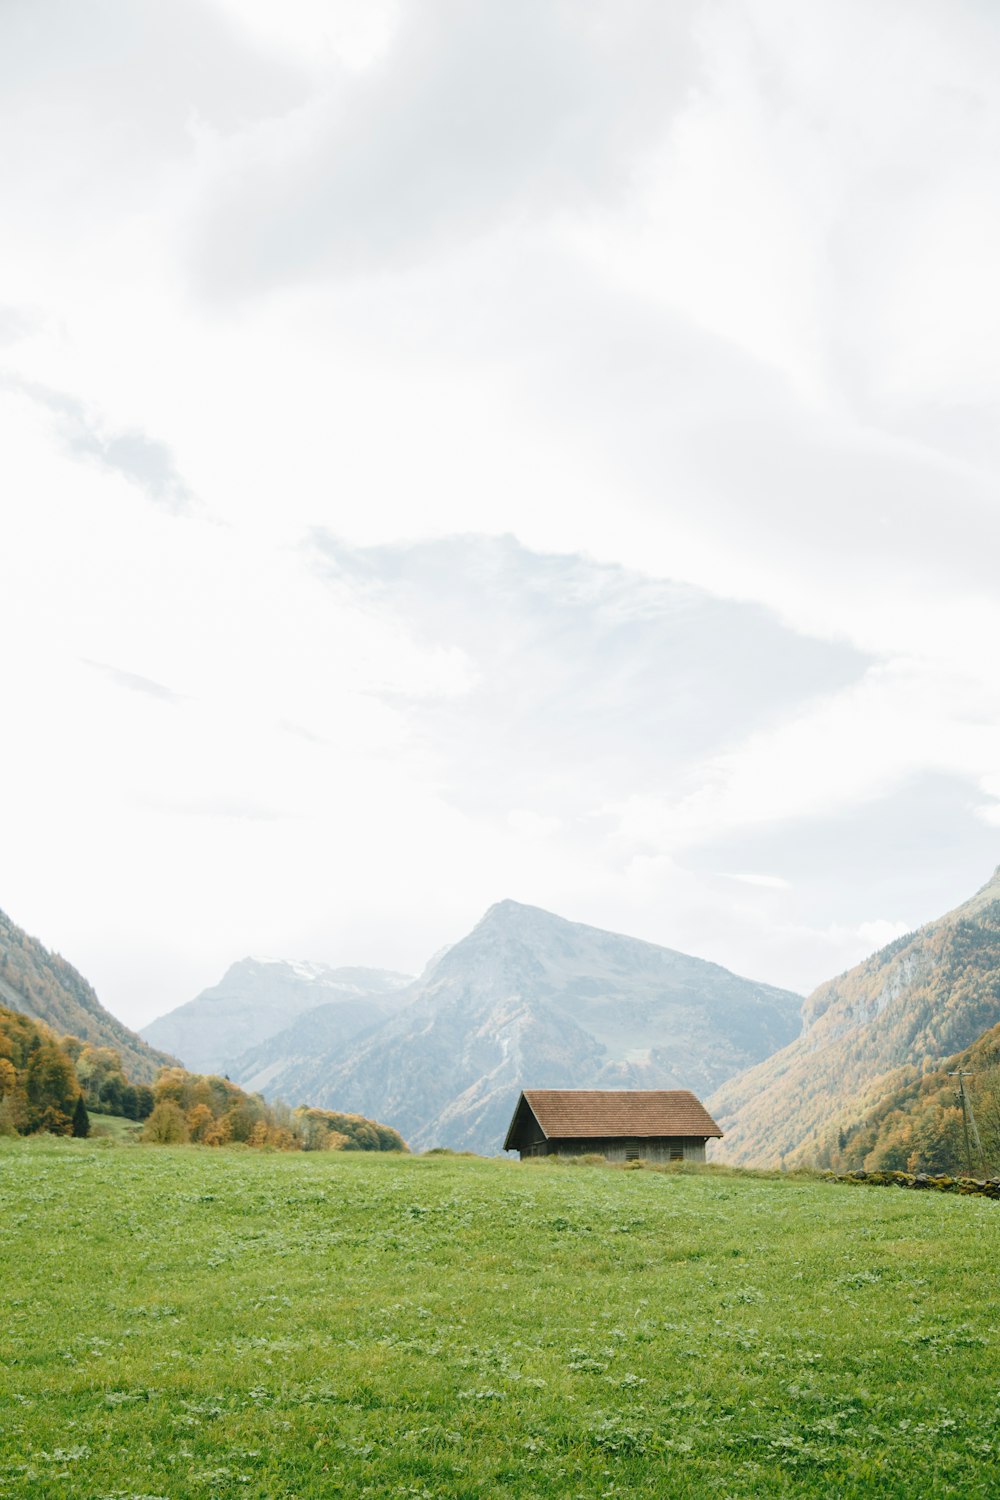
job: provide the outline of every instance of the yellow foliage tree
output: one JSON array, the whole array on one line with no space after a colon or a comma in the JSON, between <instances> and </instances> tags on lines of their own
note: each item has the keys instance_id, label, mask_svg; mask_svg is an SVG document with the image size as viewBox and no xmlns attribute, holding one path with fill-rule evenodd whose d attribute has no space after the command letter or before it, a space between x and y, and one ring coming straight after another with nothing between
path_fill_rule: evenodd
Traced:
<instances>
[{"instance_id":1,"label":"yellow foliage tree","mask_svg":"<svg viewBox=\"0 0 1000 1500\"><path fill-rule=\"evenodd\" d=\"M227 1144L232 1138L228 1120L225 1117L215 1120L206 1128L202 1137L203 1143L210 1146L221 1146ZM204 1106L196 1106L201 1109Z\"/></svg>"},{"instance_id":2,"label":"yellow foliage tree","mask_svg":"<svg viewBox=\"0 0 1000 1500\"><path fill-rule=\"evenodd\" d=\"M170 1098L163 1098L157 1103L145 1124L142 1134L143 1141L161 1144L178 1144L189 1141L189 1128L184 1114L177 1102Z\"/></svg>"},{"instance_id":3,"label":"yellow foliage tree","mask_svg":"<svg viewBox=\"0 0 1000 1500\"><path fill-rule=\"evenodd\" d=\"M211 1110L205 1103L197 1103L187 1113L186 1117L191 1140L201 1142L205 1140L206 1132L213 1126L214 1118Z\"/></svg>"}]
</instances>

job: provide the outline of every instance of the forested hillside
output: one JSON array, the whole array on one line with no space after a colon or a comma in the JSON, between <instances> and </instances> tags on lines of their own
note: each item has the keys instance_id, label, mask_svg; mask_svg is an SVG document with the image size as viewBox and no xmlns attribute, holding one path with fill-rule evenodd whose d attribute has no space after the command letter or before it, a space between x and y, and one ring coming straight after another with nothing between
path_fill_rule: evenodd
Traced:
<instances>
[{"instance_id":1,"label":"forested hillside","mask_svg":"<svg viewBox=\"0 0 1000 1500\"><path fill-rule=\"evenodd\" d=\"M820 1163L838 1169L893 1170L928 1172L1000 1171L1000 1024L991 1028L971 1046L928 1072L907 1066L879 1081L877 1088L857 1100L830 1125L827 1140L819 1149ZM963 1079L970 1127L967 1135L955 1073L960 1070L971 1075ZM978 1131L981 1153L977 1148L974 1125Z\"/></svg>"},{"instance_id":2,"label":"forested hillside","mask_svg":"<svg viewBox=\"0 0 1000 1500\"><path fill-rule=\"evenodd\" d=\"M259 1095L247 1093L229 1080L218 1076L191 1074L178 1067L162 1071L154 1088L155 1106L144 1131L144 1140L161 1144L179 1144L191 1141L211 1146L222 1146L234 1142L252 1147L291 1150L406 1151L406 1144L396 1130L360 1115L303 1106L293 1110L279 1103L269 1104Z\"/></svg>"},{"instance_id":3,"label":"forested hillside","mask_svg":"<svg viewBox=\"0 0 1000 1500\"><path fill-rule=\"evenodd\" d=\"M198 1143L214 1147L236 1143L252 1147L286 1150L406 1151L405 1143L395 1130L359 1115L307 1107L292 1110L279 1104L272 1105L223 1078L191 1074L178 1067L161 1069L154 1086L131 1083L122 1070L121 1058L110 1049L89 1047L73 1036L57 1039L47 1026L0 1005L0 1136L48 1134L88 1136L91 1111L146 1122L141 1139L152 1144Z\"/></svg>"},{"instance_id":4,"label":"forested hillside","mask_svg":"<svg viewBox=\"0 0 1000 1500\"><path fill-rule=\"evenodd\" d=\"M55 1134L87 1134L86 1107L72 1058L46 1027L19 1013L0 1006L0 1135L26 1134L46 1129ZM83 1109L83 1117L76 1116L80 1105ZM74 1119L80 1120L74 1132Z\"/></svg>"},{"instance_id":5,"label":"forested hillside","mask_svg":"<svg viewBox=\"0 0 1000 1500\"><path fill-rule=\"evenodd\" d=\"M118 1053L129 1077L136 1082L151 1082L160 1067L174 1064L176 1059L149 1046L142 1038L121 1023L102 1006L92 987L71 964L33 939L0 910L0 1003L48 1025L57 1035L72 1035L93 1046L111 1048Z\"/></svg>"},{"instance_id":6,"label":"forested hillside","mask_svg":"<svg viewBox=\"0 0 1000 1500\"><path fill-rule=\"evenodd\" d=\"M804 1031L798 1039L757 1066L719 1087L707 1105L726 1133L718 1157L745 1163L828 1164L839 1147L840 1133L857 1127L877 1100L892 1089L896 1070L906 1066L919 1075L931 1072L1000 1022L1000 870L984 888L957 910L892 943L849 972L818 987L803 1007Z\"/></svg>"}]
</instances>

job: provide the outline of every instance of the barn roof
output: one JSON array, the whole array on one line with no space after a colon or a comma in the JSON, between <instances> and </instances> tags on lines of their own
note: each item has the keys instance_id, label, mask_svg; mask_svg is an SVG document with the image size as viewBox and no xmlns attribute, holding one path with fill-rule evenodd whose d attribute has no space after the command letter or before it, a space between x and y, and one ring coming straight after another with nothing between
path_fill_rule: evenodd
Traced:
<instances>
[{"instance_id":1,"label":"barn roof","mask_svg":"<svg viewBox=\"0 0 1000 1500\"><path fill-rule=\"evenodd\" d=\"M546 1138L574 1138L721 1137L723 1133L694 1094L686 1090L531 1090L523 1091L521 1098L529 1106ZM507 1138L509 1142L521 1108L520 1099Z\"/></svg>"}]
</instances>

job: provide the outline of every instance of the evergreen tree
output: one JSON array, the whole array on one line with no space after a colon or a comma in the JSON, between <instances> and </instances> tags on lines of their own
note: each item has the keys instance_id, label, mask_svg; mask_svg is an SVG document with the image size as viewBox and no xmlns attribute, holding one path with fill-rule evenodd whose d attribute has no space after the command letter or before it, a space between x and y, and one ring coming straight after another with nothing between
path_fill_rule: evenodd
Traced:
<instances>
[{"instance_id":1,"label":"evergreen tree","mask_svg":"<svg viewBox=\"0 0 1000 1500\"><path fill-rule=\"evenodd\" d=\"M74 1138L85 1138L89 1135L90 1129L89 1117L84 1098L82 1094L77 1099L72 1119L72 1134Z\"/></svg>"},{"instance_id":2,"label":"evergreen tree","mask_svg":"<svg viewBox=\"0 0 1000 1500\"><path fill-rule=\"evenodd\" d=\"M139 1120L145 1120L152 1112L155 1102L153 1090L148 1085L140 1084L135 1086L137 1101L137 1112L135 1118Z\"/></svg>"}]
</instances>

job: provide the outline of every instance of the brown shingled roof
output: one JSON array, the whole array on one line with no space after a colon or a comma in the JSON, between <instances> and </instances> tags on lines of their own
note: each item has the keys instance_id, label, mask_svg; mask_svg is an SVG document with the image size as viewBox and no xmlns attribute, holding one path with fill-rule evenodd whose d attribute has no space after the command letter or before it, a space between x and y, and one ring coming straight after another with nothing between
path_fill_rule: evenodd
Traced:
<instances>
[{"instance_id":1,"label":"brown shingled roof","mask_svg":"<svg viewBox=\"0 0 1000 1500\"><path fill-rule=\"evenodd\" d=\"M722 1132L693 1093L686 1090L533 1090L525 1090L523 1095L547 1138L672 1137L722 1137Z\"/></svg>"}]
</instances>

